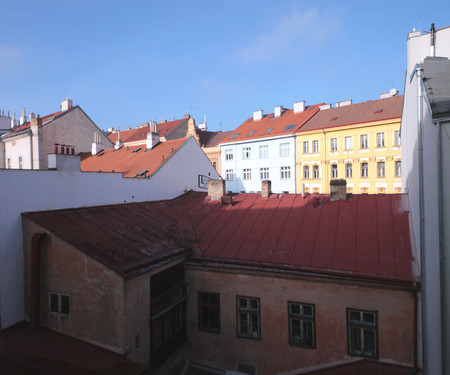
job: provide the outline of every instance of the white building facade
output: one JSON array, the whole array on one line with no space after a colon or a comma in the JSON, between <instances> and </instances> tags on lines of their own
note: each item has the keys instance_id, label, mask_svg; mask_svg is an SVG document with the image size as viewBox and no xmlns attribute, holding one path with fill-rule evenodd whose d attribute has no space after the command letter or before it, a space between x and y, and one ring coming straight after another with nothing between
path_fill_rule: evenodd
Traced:
<instances>
[{"instance_id":1,"label":"white building facade","mask_svg":"<svg viewBox=\"0 0 450 375\"><path fill-rule=\"evenodd\" d=\"M241 142L221 144L221 153L222 177L226 182L226 191L255 193L261 191L261 180L271 180L271 190L276 193L295 193L296 189L295 184L295 137L291 135L269 138L254 139Z\"/></svg>"},{"instance_id":2,"label":"white building facade","mask_svg":"<svg viewBox=\"0 0 450 375\"><path fill-rule=\"evenodd\" d=\"M448 189L450 182L450 60L450 27L435 31L434 24L429 33L414 31L408 35L408 57L401 131L402 145L402 187L410 196L411 213L416 245L420 248L422 281L422 318L423 368L425 374L450 374L450 208Z\"/></svg>"},{"instance_id":3,"label":"white building facade","mask_svg":"<svg viewBox=\"0 0 450 375\"><path fill-rule=\"evenodd\" d=\"M196 141L190 137L151 178L122 178L120 173L79 172L79 156L63 154L50 155L50 166L65 166L68 170L26 170L6 169L0 170L0 190L2 194L0 206L0 329L4 329L24 320L24 271L21 212L25 212L133 202L139 202L174 198L188 190L207 191L207 180L220 178L218 174Z\"/></svg>"}]
</instances>

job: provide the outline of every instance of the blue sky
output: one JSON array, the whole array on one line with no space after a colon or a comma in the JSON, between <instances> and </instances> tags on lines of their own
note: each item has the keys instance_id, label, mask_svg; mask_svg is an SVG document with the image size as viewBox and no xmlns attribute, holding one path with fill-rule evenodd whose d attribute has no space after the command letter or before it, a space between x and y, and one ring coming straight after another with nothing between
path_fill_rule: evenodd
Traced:
<instances>
[{"instance_id":1,"label":"blue sky","mask_svg":"<svg viewBox=\"0 0 450 375\"><path fill-rule=\"evenodd\" d=\"M146 121L179 118L189 111L198 122L206 115L209 130L233 130L256 110L263 109L265 113L272 113L274 106L282 105L290 109L296 101L305 100L307 105L324 102L329 103L349 99L358 102L380 98L379 94L394 87L403 93L406 58L406 37L413 28L428 31L432 22L438 29L450 25L450 0L417 1L389 0L326 1L252 0L127 1L105 0L0 0L0 109L19 115L23 108L42 116L59 110L59 103L68 96L85 111L100 128L135 126Z\"/></svg>"}]
</instances>

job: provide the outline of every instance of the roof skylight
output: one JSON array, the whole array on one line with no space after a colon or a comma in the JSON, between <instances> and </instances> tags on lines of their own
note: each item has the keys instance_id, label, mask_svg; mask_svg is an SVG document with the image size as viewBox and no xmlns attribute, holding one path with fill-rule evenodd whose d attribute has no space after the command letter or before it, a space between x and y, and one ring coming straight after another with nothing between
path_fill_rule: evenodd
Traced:
<instances>
[{"instance_id":1,"label":"roof skylight","mask_svg":"<svg viewBox=\"0 0 450 375\"><path fill-rule=\"evenodd\" d=\"M233 134L230 138L235 138L239 136L240 134L241 133L237 133Z\"/></svg>"},{"instance_id":2,"label":"roof skylight","mask_svg":"<svg viewBox=\"0 0 450 375\"><path fill-rule=\"evenodd\" d=\"M142 149L140 147L138 148L134 150L133 149L133 153L136 153L140 150Z\"/></svg>"},{"instance_id":3,"label":"roof skylight","mask_svg":"<svg viewBox=\"0 0 450 375\"><path fill-rule=\"evenodd\" d=\"M252 135L255 131L256 130L252 130L248 135L248 136Z\"/></svg>"},{"instance_id":4,"label":"roof skylight","mask_svg":"<svg viewBox=\"0 0 450 375\"><path fill-rule=\"evenodd\" d=\"M284 128L284 131L292 129L297 125L295 124L291 124L293 125L289 125Z\"/></svg>"},{"instance_id":5,"label":"roof skylight","mask_svg":"<svg viewBox=\"0 0 450 375\"><path fill-rule=\"evenodd\" d=\"M266 133L270 133L273 129L274 128L269 128L266 132Z\"/></svg>"}]
</instances>

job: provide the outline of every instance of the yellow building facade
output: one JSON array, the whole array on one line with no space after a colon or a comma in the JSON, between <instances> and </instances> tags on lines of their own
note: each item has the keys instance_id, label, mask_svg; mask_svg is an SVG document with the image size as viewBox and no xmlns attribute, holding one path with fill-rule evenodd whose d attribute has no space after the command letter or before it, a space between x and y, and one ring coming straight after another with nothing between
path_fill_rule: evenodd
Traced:
<instances>
[{"instance_id":1,"label":"yellow building facade","mask_svg":"<svg viewBox=\"0 0 450 375\"><path fill-rule=\"evenodd\" d=\"M397 193L401 193L401 150L400 139L401 105L400 101L401 97L395 97L395 104L391 101L389 110L383 109L382 104L388 104L386 99L351 105L346 108L328 108L318 113L311 121L316 122L298 132L296 140L297 152L296 160L297 192L301 193L303 188L306 193L329 193L329 181L335 179L345 179L347 183L347 192L356 194ZM372 111L375 117L377 113L385 113L390 118L384 118L374 121L367 121ZM340 119L347 124L334 125L333 121ZM362 114L363 122L358 123L359 114ZM370 103L370 108L363 108L365 103ZM361 106L355 110L352 106ZM396 113L398 117L389 116Z\"/></svg>"}]
</instances>

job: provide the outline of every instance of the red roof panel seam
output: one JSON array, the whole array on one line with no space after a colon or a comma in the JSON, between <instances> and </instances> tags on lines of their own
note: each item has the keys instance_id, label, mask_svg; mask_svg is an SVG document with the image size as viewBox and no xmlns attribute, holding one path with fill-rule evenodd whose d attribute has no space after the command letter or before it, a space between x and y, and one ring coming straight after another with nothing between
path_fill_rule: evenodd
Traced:
<instances>
[{"instance_id":1,"label":"red roof panel seam","mask_svg":"<svg viewBox=\"0 0 450 375\"><path fill-rule=\"evenodd\" d=\"M337 204L338 204L337 215L337 219L335 225L335 232L333 244L333 253L331 261L331 265L334 266L334 261L336 253L336 243L338 235L337 236L338 230L338 225L340 221L339 218L341 206L342 201L338 201Z\"/></svg>"},{"instance_id":2,"label":"red roof panel seam","mask_svg":"<svg viewBox=\"0 0 450 375\"><path fill-rule=\"evenodd\" d=\"M309 264L310 268L312 265L312 260L314 256L314 254L316 250L316 246L318 234L317 229L314 238L314 240L311 253L310 255ZM319 227L321 222L321 218L323 210L323 209L319 202L319 206L312 209L318 209L316 208L320 207L319 217L318 221L317 228ZM323 202L322 203L323 205Z\"/></svg>"},{"instance_id":3,"label":"red roof panel seam","mask_svg":"<svg viewBox=\"0 0 450 375\"><path fill-rule=\"evenodd\" d=\"M294 255L296 248L297 250L297 245L300 239L301 227L302 229L304 218L305 218L308 207L311 201L311 200L308 195L307 197L303 198L304 199L308 199L308 201L304 210L303 211L303 215L299 223L298 230L298 234L296 238L294 246L289 259L289 264L291 264L292 260L292 258Z\"/></svg>"},{"instance_id":4,"label":"red roof panel seam","mask_svg":"<svg viewBox=\"0 0 450 375\"><path fill-rule=\"evenodd\" d=\"M292 210L293 205L295 201L295 198L294 198L291 203L289 208L289 212L286 214L284 222L282 226L284 228L286 225L288 219ZM281 230L276 243L275 250L279 248L279 245L281 237L283 233L283 231ZM270 260L271 261L275 254L275 252L271 255ZM282 199L286 196L284 194L281 199Z\"/></svg>"}]
</instances>

